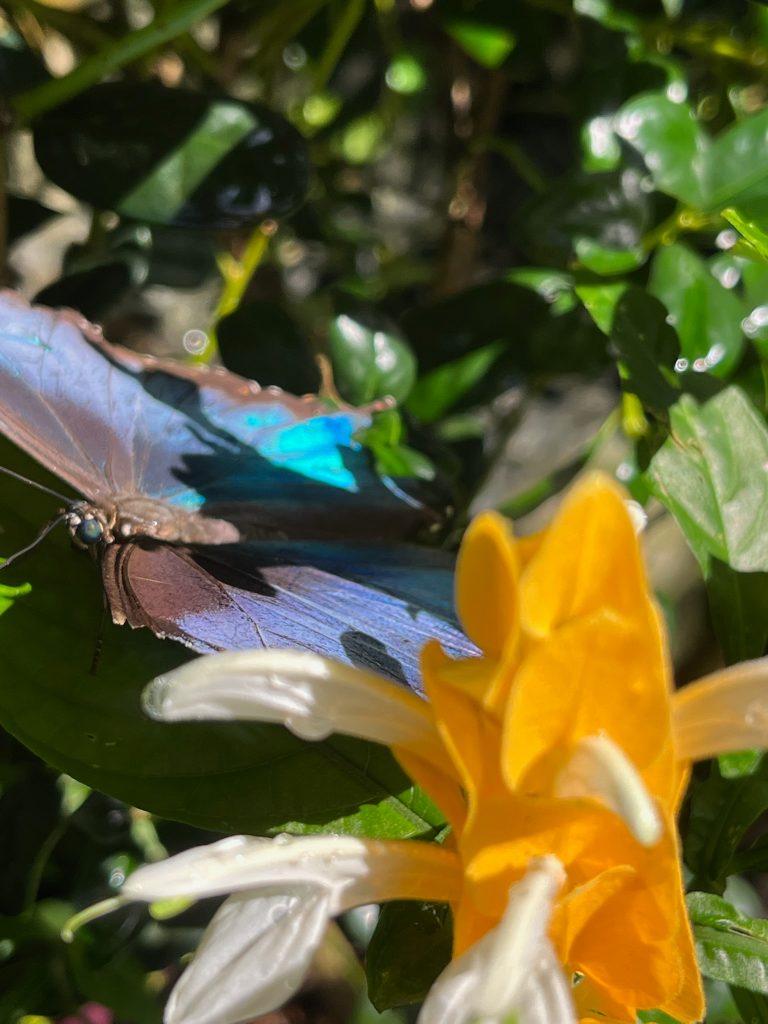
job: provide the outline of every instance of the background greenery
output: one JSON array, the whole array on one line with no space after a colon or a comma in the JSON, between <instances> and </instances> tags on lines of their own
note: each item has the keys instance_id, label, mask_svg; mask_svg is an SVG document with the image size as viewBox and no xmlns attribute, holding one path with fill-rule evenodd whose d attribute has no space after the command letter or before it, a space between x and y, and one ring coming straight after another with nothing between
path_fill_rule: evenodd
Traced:
<instances>
[{"instance_id":1,"label":"background greenery","mask_svg":"<svg viewBox=\"0 0 768 1024\"><path fill-rule=\"evenodd\" d=\"M109 339L186 360L221 360L230 369L297 392L322 390L358 404L392 393L400 407L379 416L364 440L382 471L439 480L455 512L443 544L454 545L469 514L492 505L533 528L545 521L562 487L587 463L611 469L648 508L651 569L670 623L681 678L764 652L768 627L768 5L737 0L6 0L0 6L0 275L42 303L73 306L102 323ZM211 911L205 906L161 922L137 908L83 930L68 948L58 934L69 913L111 892L132 866L223 832L334 829L389 836L433 836L442 818L383 752L336 739L309 749L275 728L159 726L142 719L137 698L146 680L186 655L172 643L109 627L97 677L88 674L102 601L92 564L54 535L0 589L0 833L0 1023L53 1018L87 1024L150 1024ZM749 752L697 769L682 823L694 921L713 1023L768 1021L768 927L764 911L768 766ZM442 908L393 906L380 919L349 917L343 927L358 953L367 946L371 999L381 1009L416 1002L447 956L450 925ZM362 975L348 944L334 941L285 1021L379 1020L361 996ZM49 499L7 481L0 485L0 543L5 554L18 549L51 513ZM46 478L3 442L0 462Z\"/></svg>"}]
</instances>

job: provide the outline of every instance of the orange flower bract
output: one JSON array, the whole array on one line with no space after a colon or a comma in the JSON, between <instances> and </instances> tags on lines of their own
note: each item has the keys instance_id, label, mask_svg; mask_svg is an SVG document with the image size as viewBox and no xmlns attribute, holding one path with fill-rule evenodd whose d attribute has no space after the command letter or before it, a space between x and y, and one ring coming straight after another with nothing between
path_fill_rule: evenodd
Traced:
<instances>
[{"instance_id":1,"label":"orange flower bract","mask_svg":"<svg viewBox=\"0 0 768 1024\"><path fill-rule=\"evenodd\" d=\"M671 706L672 680L663 624L651 594L634 528L621 489L605 476L594 473L575 485L550 528L535 537L517 542L506 520L485 512L471 524L462 546L457 575L457 606L467 633L483 651L482 658L452 661L433 643L423 651L423 673L434 721L455 770L454 779L440 778L409 752L399 751L404 766L442 806L452 821L454 846L463 864L465 886L455 907L455 956L463 952L497 923L511 885L522 878L533 857L554 853L566 870L567 881L555 906L549 933L562 963L575 980L574 995L581 1017L635 1022L637 1009L658 1008L687 1023L700 1019L705 1007L685 905L675 818L687 768L675 758ZM570 793L563 780L581 744L593 737L607 737L628 757L655 802L664 829L658 842L643 846L620 817L596 795ZM456 783L465 799L456 800Z\"/></svg>"}]
</instances>

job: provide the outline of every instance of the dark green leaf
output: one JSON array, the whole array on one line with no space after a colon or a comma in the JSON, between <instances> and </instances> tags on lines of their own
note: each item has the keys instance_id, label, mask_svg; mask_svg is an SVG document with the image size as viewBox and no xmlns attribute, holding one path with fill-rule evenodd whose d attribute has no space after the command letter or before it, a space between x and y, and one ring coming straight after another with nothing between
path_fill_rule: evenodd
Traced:
<instances>
[{"instance_id":1,"label":"dark green leaf","mask_svg":"<svg viewBox=\"0 0 768 1024\"><path fill-rule=\"evenodd\" d=\"M151 677L184 661L189 653L175 643L159 641L148 632L105 625L101 659L96 676L88 674L101 619L102 599L98 568L85 554L72 548L63 529L53 533L37 551L11 572L9 583L26 578L34 585L31 593L16 598L0 617L3 672L0 681L0 722L11 734L55 768L128 803L170 818L222 831L260 833L286 825L293 831L323 830L327 826L361 835L410 836L429 831L432 823L422 815L439 815L410 784L385 749L338 737L322 743L304 743L277 726L201 723L164 725L148 720L141 711L140 692ZM3 553L20 549L50 517L56 506L48 496L5 481L0 496ZM0 463L54 486L58 483L3 442Z\"/></svg>"},{"instance_id":2,"label":"dark green leaf","mask_svg":"<svg viewBox=\"0 0 768 1024\"><path fill-rule=\"evenodd\" d=\"M422 1000L436 978L450 960L452 940L452 917L447 905L404 901L390 903L384 906L375 931L368 947L366 959L369 998L378 1011L409 1004Z\"/></svg>"},{"instance_id":3,"label":"dark green leaf","mask_svg":"<svg viewBox=\"0 0 768 1024\"><path fill-rule=\"evenodd\" d=\"M671 411L671 436L651 460L649 475L656 494L675 516L695 554L706 570L711 555L742 572L768 572L768 476L765 471L768 461L768 431L762 418L739 388L729 387L703 405L684 395Z\"/></svg>"},{"instance_id":4,"label":"dark green leaf","mask_svg":"<svg viewBox=\"0 0 768 1024\"><path fill-rule=\"evenodd\" d=\"M641 289L633 286L622 294L615 307L611 332L611 342L621 360L623 370L622 383L626 390L636 394L647 408L662 414L675 402L678 393L669 381L678 352L678 343L674 331L666 321L666 311L660 302Z\"/></svg>"},{"instance_id":5,"label":"dark green leaf","mask_svg":"<svg viewBox=\"0 0 768 1024\"><path fill-rule=\"evenodd\" d=\"M481 380L489 371L504 349L503 343L496 342L475 350L458 359L442 365L421 377L416 383L408 399L408 408L423 422L431 422L441 417Z\"/></svg>"},{"instance_id":6,"label":"dark green leaf","mask_svg":"<svg viewBox=\"0 0 768 1024\"><path fill-rule=\"evenodd\" d=\"M692 784L689 825L685 840L685 860L694 874L694 886L722 895L728 875L732 873L732 860L747 830L768 807L768 763L764 760L749 777L724 779L717 765L712 765L708 779L695 778Z\"/></svg>"},{"instance_id":7,"label":"dark green leaf","mask_svg":"<svg viewBox=\"0 0 768 1024\"><path fill-rule=\"evenodd\" d=\"M99 208L110 209L137 220L190 227L235 228L292 212L303 202L308 185L308 160L305 144L297 132L278 115L264 107L227 98L215 99L183 89L168 89L153 83L119 82L97 86L37 120L34 131L35 153L45 173L65 190Z\"/></svg>"},{"instance_id":8,"label":"dark green leaf","mask_svg":"<svg viewBox=\"0 0 768 1024\"><path fill-rule=\"evenodd\" d=\"M625 167L621 171L578 175L561 181L532 205L525 222L525 228L535 260L544 264L569 264L575 255L586 266L600 274L620 273L638 267L646 257L641 243L649 224L649 202L639 171Z\"/></svg>"},{"instance_id":9,"label":"dark green leaf","mask_svg":"<svg viewBox=\"0 0 768 1024\"><path fill-rule=\"evenodd\" d=\"M738 572L716 558L710 558L707 588L713 621L725 661L729 664L761 656L764 652L768 635L768 572Z\"/></svg>"},{"instance_id":10,"label":"dark green leaf","mask_svg":"<svg viewBox=\"0 0 768 1024\"><path fill-rule=\"evenodd\" d=\"M698 125L691 108L687 104L672 101L665 91L638 96L624 105L617 115L617 132L629 143L641 153L658 189L673 196L698 209L706 204L709 149L709 141Z\"/></svg>"},{"instance_id":11,"label":"dark green leaf","mask_svg":"<svg viewBox=\"0 0 768 1024\"><path fill-rule=\"evenodd\" d=\"M742 304L734 291L723 286L713 275L705 262L690 248L678 243L658 249L653 262L649 291L664 303L679 337L681 354L695 370L704 371L723 377L728 376L740 359L745 344L741 324L743 316Z\"/></svg>"},{"instance_id":12,"label":"dark green leaf","mask_svg":"<svg viewBox=\"0 0 768 1024\"><path fill-rule=\"evenodd\" d=\"M734 1001L745 1024L768 1024L768 997L745 989L732 986L731 991Z\"/></svg>"},{"instance_id":13,"label":"dark green leaf","mask_svg":"<svg viewBox=\"0 0 768 1024\"><path fill-rule=\"evenodd\" d=\"M407 341L390 322L368 310L350 310L335 317L330 327L329 342L335 382L341 395L352 404L363 405L376 399L391 396L400 402L406 399L416 379L416 361Z\"/></svg>"},{"instance_id":14,"label":"dark green leaf","mask_svg":"<svg viewBox=\"0 0 768 1024\"><path fill-rule=\"evenodd\" d=\"M219 322L216 333L221 356L228 369L265 385L277 385L294 394L316 392L320 382L320 375L308 342L289 315L275 303L251 301L243 304L232 314Z\"/></svg>"},{"instance_id":15,"label":"dark green leaf","mask_svg":"<svg viewBox=\"0 0 768 1024\"><path fill-rule=\"evenodd\" d=\"M768 921L747 917L738 913L731 904L717 896L694 891L686 900L694 929L694 934L700 969L705 976L758 993L768 994Z\"/></svg>"}]
</instances>

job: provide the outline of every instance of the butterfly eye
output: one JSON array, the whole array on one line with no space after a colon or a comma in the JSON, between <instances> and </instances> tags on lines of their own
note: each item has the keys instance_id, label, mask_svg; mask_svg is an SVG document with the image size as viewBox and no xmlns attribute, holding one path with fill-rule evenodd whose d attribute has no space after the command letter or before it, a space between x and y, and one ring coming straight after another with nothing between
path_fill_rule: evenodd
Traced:
<instances>
[{"instance_id":1,"label":"butterfly eye","mask_svg":"<svg viewBox=\"0 0 768 1024\"><path fill-rule=\"evenodd\" d=\"M77 540L86 545L92 545L98 543L103 537L103 528L101 524L98 520L91 518L81 520L75 530L75 536Z\"/></svg>"}]
</instances>

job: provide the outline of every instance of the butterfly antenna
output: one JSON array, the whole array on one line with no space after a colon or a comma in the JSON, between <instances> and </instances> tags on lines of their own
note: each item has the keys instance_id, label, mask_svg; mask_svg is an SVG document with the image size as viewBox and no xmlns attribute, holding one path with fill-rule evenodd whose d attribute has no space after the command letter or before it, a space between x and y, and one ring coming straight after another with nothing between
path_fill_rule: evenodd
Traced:
<instances>
[{"instance_id":1,"label":"butterfly antenna","mask_svg":"<svg viewBox=\"0 0 768 1024\"><path fill-rule=\"evenodd\" d=\"M0 472L7 475L36 489L66 502L70 503L73 499L64 495L57 491L24 476L6 467L0 466Z\"/></svg>"},{"instance_id":2,"label":"butterfly antenna","mask_svg":"<svg viewBox=\"0 0 768 1024\"><path fill-rule=\"evenodd\" d=\"M57 526L66 520L67 513L63 512L55 517L47 523L30 544L11 555L0 564L0 570L5 569L38 546L47 535Z\"/></svg>"}]
</instances>

